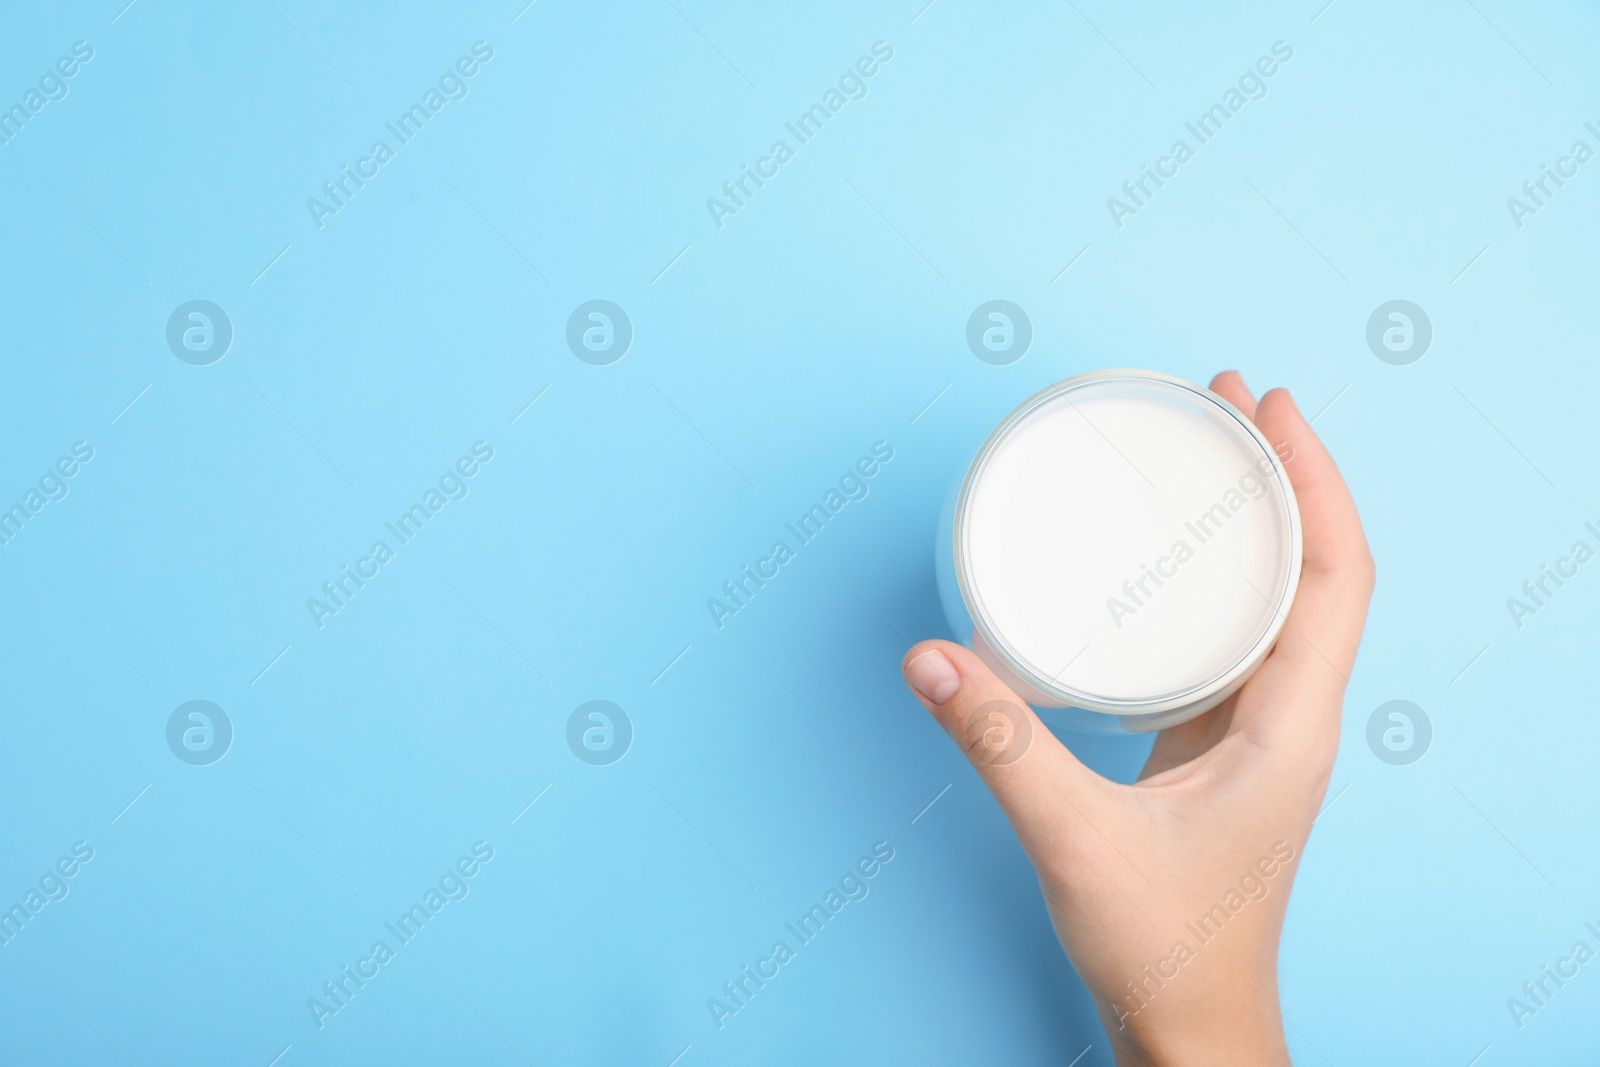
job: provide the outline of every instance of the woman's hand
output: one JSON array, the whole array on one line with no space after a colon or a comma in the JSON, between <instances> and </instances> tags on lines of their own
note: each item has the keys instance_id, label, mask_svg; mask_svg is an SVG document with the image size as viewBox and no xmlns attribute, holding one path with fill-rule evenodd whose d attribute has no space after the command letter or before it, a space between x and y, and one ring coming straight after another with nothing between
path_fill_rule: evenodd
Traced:
<instances>
[{"instance_id":1,"label":"woman's hand","mask_svg":"<svg viewBox=\"0 0 1600 1067\"><path fill-rule=\"evenodd\" d=\"M1036 869L1058 938L1096 1002L1121 1064L1288 1064L1278 1003L1277 956L1286 904L1303 848L1324 796L1338 746L1343 695L1358 647L1374 582L1374 567L1351 496L1334 462L1285 390L1272 390L1257 403L1237 373L1229 371L1210 385L1252 419L1275 446L1292 448L1287 466L1302 518L1304 555L1298 592L1276 647L1243 688L1215 709L1160 734L1137 784L1108 782L1083 766L970 650L945 641L922 642L906 655L902 671L915 694L966 753L1006 813ZM984 738L999 725L1028 747L999 754Z\"/></svg>"}]
</instances>

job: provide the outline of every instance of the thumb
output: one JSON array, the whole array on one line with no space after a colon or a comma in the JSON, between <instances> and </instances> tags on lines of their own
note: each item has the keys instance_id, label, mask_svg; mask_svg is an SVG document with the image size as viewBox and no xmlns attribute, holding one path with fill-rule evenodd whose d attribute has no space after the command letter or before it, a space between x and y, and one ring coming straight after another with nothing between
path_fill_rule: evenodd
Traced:
<instances>
[{"instance_id":1,"label":"thumb","mask_svg":"<svg viewBox=\"0 0 1600 1067\"><path fill-rule=\"evenodd\" d=\"M1005 812L1029 853L1060 831L1061 801L1083 808L1097 779L1043 724L1036 715L971 649L945 641L925 641L914 646L903 660L902 671L908 686L966 755Z\"/></svg>"}]
</instances>

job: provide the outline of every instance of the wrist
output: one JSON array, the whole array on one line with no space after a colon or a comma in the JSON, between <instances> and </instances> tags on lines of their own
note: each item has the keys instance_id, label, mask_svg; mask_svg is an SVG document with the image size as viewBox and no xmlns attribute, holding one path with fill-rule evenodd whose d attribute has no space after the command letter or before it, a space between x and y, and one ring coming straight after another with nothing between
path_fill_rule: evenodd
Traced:
<instances>
[{"instance_id":1,"label":"wrist","mask_svg":"<svg viewBox=\"0 0 1600 1067\"><path fill-rule=\"evenodd\" d=\"M1258 997L1253 1004L1211 1005L1202 1018L1186 1018L1182 1012L1139 1020L1129 1016L1104 1020L1118 1067L1290 1067L1291 1063L1280 1017Z\"/></svg>"},{"instance_id":2,"label":"wrist","mask_svg":"<svg viewBox=\"0 0 1600 1067\"><path fill-rule=\"evenodd\" d=\"M1275 1032L1252 1034L1237 1031L1194 1039L1176 1039L1166 1036L1150 1042L1138 1042L1115 1038L1111 1042L1118 1067L1255 1067L1293 1067L1281 1029Z\"/></svg>"}]
</instances>

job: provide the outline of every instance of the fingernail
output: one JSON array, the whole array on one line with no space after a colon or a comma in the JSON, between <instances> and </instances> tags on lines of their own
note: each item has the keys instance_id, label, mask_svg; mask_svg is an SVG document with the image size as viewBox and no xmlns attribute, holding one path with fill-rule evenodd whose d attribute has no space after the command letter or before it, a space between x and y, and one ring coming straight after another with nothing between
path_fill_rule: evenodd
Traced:
<instances>
[{"instance_id":1,"label":"fingernail","mask_svg":"<svg viewBox=\"0 0 1600 1067\"><path fill-rule=\"evenodd\" d=\"M924 652L907 664L904 675L908 684L927 700L937 705L942 705L956 695L961 684L959 675L947 657L935 648Z\"/></svg>"}]
</instances>

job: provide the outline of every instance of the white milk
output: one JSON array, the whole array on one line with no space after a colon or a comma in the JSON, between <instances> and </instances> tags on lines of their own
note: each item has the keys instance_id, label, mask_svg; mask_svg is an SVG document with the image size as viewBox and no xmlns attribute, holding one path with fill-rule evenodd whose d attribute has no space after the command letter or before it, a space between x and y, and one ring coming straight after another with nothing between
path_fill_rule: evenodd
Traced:
<instances>
[{"instance_id":1,"label":"white milk","mask_svg":"<svg viewBox=\"0 0 1600 1067\"><path fill-rule=\"evenodd\" d=\"M1162 726L1200 712L1233 689L1271 646L1297 582L1300 559L1298 513L1282 470L1265 439L1219 398L1197 386L1147 371L1091 374L1061 384L1025 404L993 435L975 460L954 516L955 565L976 631L972 643L997 649L1024 683L1057 704L1125 715L1164 711Z\"/></svg>"}]
</instances>

